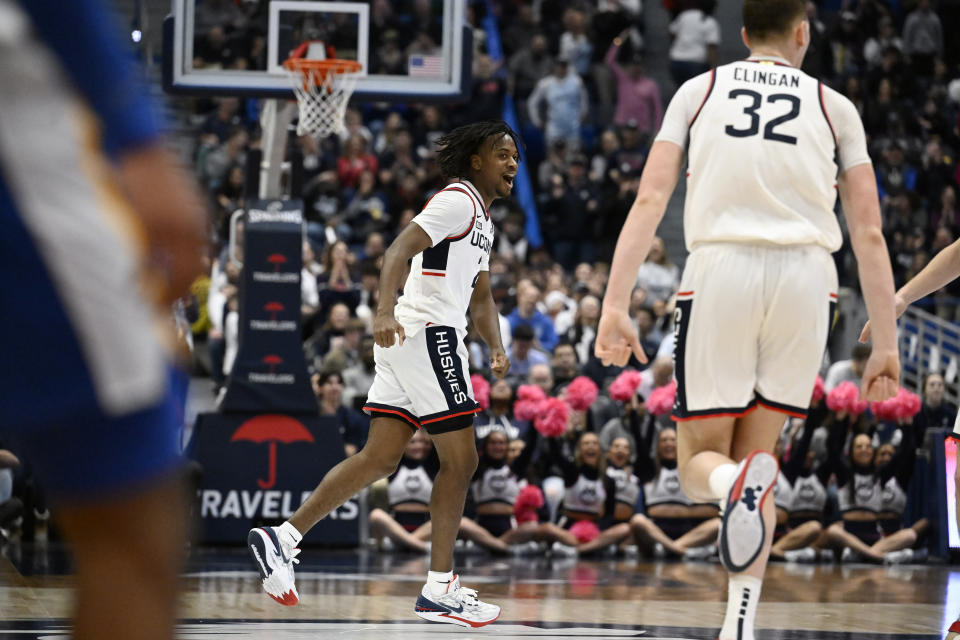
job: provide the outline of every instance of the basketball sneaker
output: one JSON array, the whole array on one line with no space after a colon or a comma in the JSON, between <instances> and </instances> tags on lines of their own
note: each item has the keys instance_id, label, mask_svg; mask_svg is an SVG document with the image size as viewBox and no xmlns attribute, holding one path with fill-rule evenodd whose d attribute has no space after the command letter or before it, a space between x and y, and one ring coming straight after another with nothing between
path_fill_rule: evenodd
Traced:
<instances>
[{"instance_id":1,"label":"basketball sneaker","mask_svg":"<svg viewBox=\"0 0 960 640\"><path fill-rule=\"evenodd\" d=\"M248 535L248 547L260 574L263 588L269 596L279 603L288 606L297 605L300 600L296 589L293 565L300 562L296 558L301 549L288 547L280 542L275 527L252 528Z\"/></svg>"},{"instance_id":2,"label":"basketball sneaker","mask_svg":"<svg viewBox=\"0 0 960 640\"><path fill-rule=\"evenodd\" d=\"M727 497L726 504L722 519L719 540L720 560L729 573L740 573L747 569L759 555L763 546L765 535L765 525L762 514L762 507L767 496L776 483L779 469L776 458L769 453L762 451L755 451L738 465L737 475Z\"/></svg>"},{"instance_id":3,"label":"basketball sneaker","mask_svg":"<svg viewBox=\"0 0 960 640\"><path fill-rule=\"evenodd\" d=\"M480 601L475 590L461 587L459 575L455 575L448 585L445 593L438 596L432 593L428 585L424 586L414 608L416 615L425 620L433 622L448 623L466 627L478 628L494 622L500 615L502 609L498 606Z\"/></svg>"}]
</instances>

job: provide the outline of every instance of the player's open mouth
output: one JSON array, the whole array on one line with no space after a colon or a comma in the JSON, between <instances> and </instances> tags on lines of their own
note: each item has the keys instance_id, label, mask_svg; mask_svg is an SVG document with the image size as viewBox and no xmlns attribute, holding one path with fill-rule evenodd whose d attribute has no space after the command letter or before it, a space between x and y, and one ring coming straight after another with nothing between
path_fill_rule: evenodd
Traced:
<instances>
[{"instance_id":1,"label":"player's open mouth","mask_svg":"<svg viewBox=\"0 0 960 640\"><path fill-rule=\"evenodd\" d=\"M508 174L503 176L503 180L507 185L511 190L512 188L515 176L513 175Z\"/></svg>"}]
</instances>

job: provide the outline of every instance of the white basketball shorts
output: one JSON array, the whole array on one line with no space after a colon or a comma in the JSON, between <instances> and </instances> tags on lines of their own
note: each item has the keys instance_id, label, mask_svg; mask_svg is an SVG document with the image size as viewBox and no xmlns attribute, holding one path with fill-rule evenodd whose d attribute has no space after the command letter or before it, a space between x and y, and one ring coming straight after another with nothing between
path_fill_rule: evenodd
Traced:
<instances>
[{"instance_id":1,"label":"white basketball shorts","mask_svg":"<svg viewBox=\"0 0 960 640\"><path fill-rule=\"evenodd\" d=\"M699 245L689 257L681 281L675 312L675 375L678 390L672 418L683 421L722 416L741 417L758 406L805 418L835 312L837 277L832 255L823 248L810 245L783 247L736 244Z\"/></svg>"},{"instance_id":2,"label":"white basketball shorts","mask_svg":"<svg viewBox=\"0 0 960 640\"><path fill-rule=\"evenodd\" d=\"M407 336L402 345L395 344L388 348L374 347L375 377L363 410L373 417L387 417L404 421L415 429L423 427L431 434L444 433L472 426L474 415L480 408L475 401L469 377L468 354L462 337L455 328L431 324L411 336Z\"/></svg>"}]
</instances>

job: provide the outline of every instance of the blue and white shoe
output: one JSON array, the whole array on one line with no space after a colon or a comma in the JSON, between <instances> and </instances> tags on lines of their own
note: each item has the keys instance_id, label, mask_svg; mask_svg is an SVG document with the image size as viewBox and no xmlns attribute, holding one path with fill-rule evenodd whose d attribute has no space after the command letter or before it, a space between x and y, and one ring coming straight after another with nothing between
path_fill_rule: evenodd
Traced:
<instances>
[{"instance_id":1,"label":"blue and white shoe","mask_svg":"<svg viewBox=\"0 0 960 640\"><path fill-rule=\"evenodd\" d=\"M300 562L295 558L301 551L297 548L288 548L280 542L275 527L252 528L248 535L248 547L260 574L263 588L269 596L279 603L288 606L298 605L299 596L296 590L293 565Z\"/></svg>"},{"instance_id":2,"label":"blue and white shoe","mask_svg":"<svg viewBox=\"0 0 960 640\"><path fill-rule=\"evenodd\" d=\"M479 601L476 590L461 588L458 574L449 584L446 591L443 595L437 596L432 593L428 585L424 585L415 607L415 614L426 621L454 624L465 627L478 628L494 622L500 616L501 610L499 606Z\"/></svg>"},{"instance_id":3,"label":"blue and white shoe","mask_svg":"<svg viewBox=\"0 0 960 640\"><path fill-rule=\"evenodd\" d=\"M728 494L720 531L719 542L720 560L729 573L740 573L747 569L758 557L763 547L766 532L762 512L763 504L776 482L779 470L777 459L769 453L762 451L754 451L740 463L736 478Z\"/></svg>"}]
</instances>

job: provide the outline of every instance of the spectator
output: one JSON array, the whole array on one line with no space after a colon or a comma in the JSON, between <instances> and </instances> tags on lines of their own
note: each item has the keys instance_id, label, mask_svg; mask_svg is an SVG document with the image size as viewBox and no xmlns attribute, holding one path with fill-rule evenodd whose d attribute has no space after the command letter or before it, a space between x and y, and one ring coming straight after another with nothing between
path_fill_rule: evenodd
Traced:
<instances>
[{"instance_id":1,"label":"spectator","mask_svg":"<svg viewBox=\"0 0 960 640\"><path fill-rule=\"evenodd\" d=\"M641 383L637 390L638 394L645 398L649 397L653 390L665 386L670 383L673 378L674 368L674 362L672 357L658 357L650 366L641 372Z\"/></svg>"},{"instance_id":2,"label":"spectator","mask_svg":"<svg viewBox=\"0 0 960 640\"><path fill-rule=\"evenodd\" d=\"M585 364L592 354L592 347L600 314L600 303L598 298L592 295L587 295L582 298L579 305L574 326L567 332L566 339L574 346L580 363Z\"/></svg>"},{"instance_id":3,"label":"spectator","mask_svg":"<svg viewBox=\"0 0 960 640\"><path fill-rule=\"evenodd\" d=\"M375 233L379 233L387 229L390 221L390 216L386 209L387 205L385 196L377 189L375 173L368 171L363 171L359 177L357 187L344 212L345 237L355 241L366 238Z\"/></svg>"},{"instance_id":4,"label":"spectator","mask_svg":"<svg viewBox=\"0 0 960 640\"><path fill-rule=\"evenodd\" d=\"M557 386L563 386L569 383L580 374L580 368L576 353L573 345L567 342L560 342L554 350L552 364L553 378Z\"/></svg>"},{"instance_id":5,"label":"spectator","mask_svg":"<svg viewBox=\"0 0 960 640\"><path fill-rule=\"evenodd\" d=\"M880 20L877 34L869 38L865 43L863 56L865 60L870 67L875 67L881 64L884 53L888 47L894 47L899 50L903 51L903 44L901 39L897 37L892 18L886 16Z\"/></svg>"},{"instance_id":6,"label":"spectator","mask_svg":"<svg viewBox=\"0 0 960 640\"><path fill-rule=\"evenodd\" d=\"M564 335L573 325L576 315L576 303L565 295L562 291L554 290L547 294L545 298L544 305L546 309L546 314L551 320L557 335Z\"/></svg>"},{"instance_id":7,"label":"spectator","mask_svg":"<svg viewBox=\"0 0 960 640\"><path fill-rule=\"evenodd\" d=\"M851 359L839 361L832 364L828 370L824 383L825 389L828 392L844 381L848 381L852 382L859 388L864 367L872 349L867 345L858 343L853 348L851 352Z\"/></svg>"},{"instance_id":8,"label":"spectator","mask_svg":"<svg viewBox=\"0 0 960 640\"><path fill-rule=\"evenodd\" d=\"M554 395L556 385L550 365L546 363L536 363L531 366L527 377L526 384L537 386L541 388L547 396Z\"/></svg>"},{"instance_id":9,"label":"spectator","mask_svg":"<svg viewBox=\"0 0 960 640\"><path fill-rule=\"evenodd\" d=\"M637 309L633 315L635 323L637 326L639 340L648 361L656 357L659 347L663 339L663 335L656 326L654 312L648 307L642 306Z\"/></svg>"},{"instance_id":10,"label":"spectator","mask_svg":"<svg viewBox=\"0 0 960 640\"><path fill-rule=\"evenodd\" d=\"M378 162L376 157L367 151L367 138L359 134L355 134L346 141L345 150L337 162L338 176L341 186L350 188L355 187L361 174L366 170L376 174L378 169Z\"/></svg>"},{"instance_id":11,"label":"spectator","mask_svg":"<svg viewBox=\"0 0 960 640\"><path fill-rule=\"evenodd\" d=\"M533 329L527 324L521 324L512 330L512 344L510 352L510 358L511 366L509 374L511 380L516 381L525 380L534 364L548 364L549 360L546 354L533 346L534 336Z\"/></svg>"},{"instance_id":12,"label":"spectator","mask_svg":"<svg viewBox=\"0 0 960 640\"><path fill-rule=\"evenodd\" d=\"M338 240L327 251L324 258L324 272L317 277L320 307L320 318L324 319L334 304L342 303L347 306L349 313L354 313L360 301L360 292L357 283L357 277L350 265L350 255L349 250L345 242Z\"/></svg>"},{"instance_id":13,"label":"spectator","mask_svg":"<svg viewBox=\"0 0 960 640\"><path fill-rule=\"evenodd\" d=\"M663 114L663 109L659 89L656 83L644 74L643 59L641 53L634 53L627 68L623 68L617 61L623 39L626 35L626 31L613 40L604 60L615 76L617 83L617 105L613 123L619 126L624 126L631 120L635 121L641 134L649 136L659 131Z\"/></svg>"},{"instance_id":14,"label":"spectator","mask_svg":"<svg viewBox=\"0 0 960 640\"><path fill-rule=\"evenodd\" d=\"M343 370L342 375L344 387L343 398L343 404L359 411L365 402L370 388L373 382L375 371L375 365L373 354L374 341L371 335L365 335L361 338L358 361Z\"/></svg>"},{"instance_id":15,"label":"spectator","mask_svg":"<svg viewBox=\"0 0 960 640\"><path fill-rule=\"evenodd\" d=\"M507 317L513 335L520 326L529 326L537 342L537 346L550 353L559 341L550 318L535 308L541 292L530 280L522 280L517 286L517 306Z\"/></svg>"},{"instance_id":16,"label":"spectator","mask_svg":"<svg viewBox=\"0 0 960 640\"><path fill-rule=\"evenodd\" d=\"M945 385L943 376L938 373L929 373L924 377L923 386L923 403L920 413L913 419L913 424L916 429L916 437L918 444L922 444L926 429L952 429L957 413L956 409L945 402L944 397Z\"/></svg>"},{"instance_id":17,"label":"spectator","mask_svg":"<svg viewBox=\"0 0 960 640\"><path fill-rule=\"evenodd\" d=\"M599 207L599 194L596 186L589 181L586 172L587 158L581 154L577 154L570 160L565 180L555 175L549 197L543 209L543 217L553 252L554 259L565 269L572 270L577 263L592 261L594 256L593 241L595 234L595 214Z\"/></svg>"},{"instance_id":18,"label":"spectator","mask_svg":"<svg viewBox=\"0 0 960 640\"><path fill-rule=\"evenodd\" d=\"M562 20L565 30L561 36L559 46L559 57L570 61L576 73L585 78L589 73L593 50L593 46L587 35L587 19L583 11L575 8L568 8L563 14Z\"/></svg>"},{"instance_id":19,"label":"spectator","mask_svg":"<svg viewBox=\"0 0 960 640\"><path fill-rule=\"evenodd\" d=\"M350 311L346 304L340 303L334 303L330 309L327 319L313 337L314 349L314 365L319 369L324 358L333 351L342 345L347 326L350 320Z\"/></svg>"},{"instance_id":20,"label":"spectator","mask_svg":"<svg viewBox=\"0 0 960 640\"><path fill-rule=\"evenodd\" d=\"M344 386L341 374L334 371L329 371L313 375L311 379L314 391L318 400L318 410L323 429L333 429L342 439L345 456L353 456L365 443L369 424L369 418L355 410L347 407L342 404Z\"/></svg>"},{"instance_id":21,"label":"spectator","mask_svg":"<svg viewBox=\"0 0 960 640\"><path fill-rule=\"evenodd\" d=\"M682 11L670 25L669 30L672 40L669 54L671 75L677 88L687 80L717 65L717 51L720 40L720 32L719 23L711 15L715 7L715 0L693 0L686 10Z\"/></svg>"},{"instance_id":22,"label":"spectator","mask_svg":"<svg viewBox=\"0 0 960 640\"><path fill-rule=\"evenodd\" d=\"M512 414L513 399L514 395L513 390L509 383L504 380L495 380L491 386L490 393L490 404L488 409L480 411L476 416L475 423L475 436L478 442L482 440L493 431L503 431L511 441L522 436L524 431L519 427L523 426L525 430L528 425L516 420Z\"/></svg>"},{"instance_id":23,"label":"spectator","mask_svg":"<svg viewBox=\"0 0 960 640\"><path fill-rule=\"evenodd\" d=\"M644 291L646 304L651 305L658 301L665 302L677 292L679 284L679 267L669 262L663 240L658 236L653 240L647 259L641 266L638 272L636 286Z\"/></svg>"},{"instance_id":24,"label":"spectator","mask_svg":"<svg viewBox=\"0 0 960 640\"><path fill-rule=\"evenodd\" d=\"M930 0L918 0L916 9L907 16L904 26L903 37L904 52L909 56L913 70L919 76L928 76L932 74L934 58L943 54L943 32L940 20L936 13L932 10Z\"/></svg>"},{"instance_id":25,"label":"spectator","mask_svg":"<svg viewBox=\"0 0 960 640\"><path fill-rule=\"evenodd\" d=\"M553 74L542 78L536 86L528 101L528 110L531 121L537 128L545 129L545 135L548 145L559 139L565 141L568 148L579 149L581 141L580 124L587 117L589 106L587 91L579 75L570 69L569 59L560 57L555 61Z\"/></svg>"},{"instance_id":26,"label":"spectator","mask_svg":"<svg viewBox=\"0 0 960 640\"><path fill-rule=\"evenodd\" d=\"M523 104L533 91L540 79L549 75L554 66L554 60L547 49L547 39L542 33L534 34L531 39L510 58L508 66L509 72L509 92Z\"/></svg>"}]
</instances>

